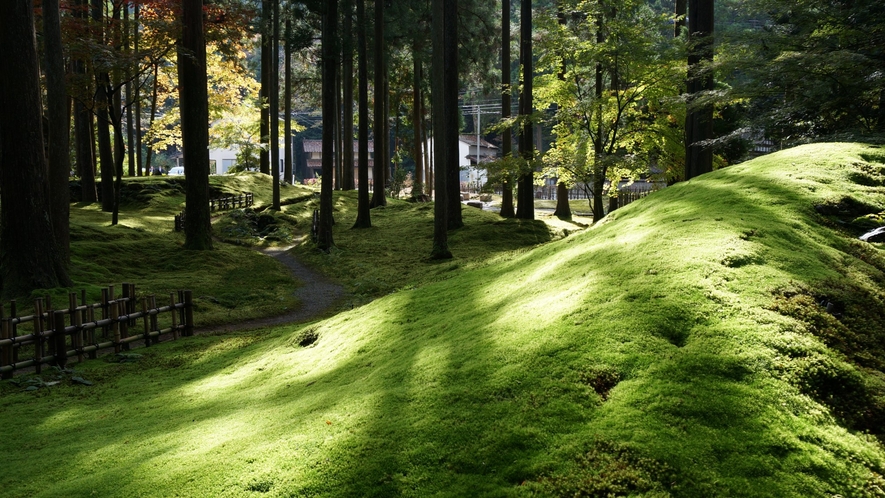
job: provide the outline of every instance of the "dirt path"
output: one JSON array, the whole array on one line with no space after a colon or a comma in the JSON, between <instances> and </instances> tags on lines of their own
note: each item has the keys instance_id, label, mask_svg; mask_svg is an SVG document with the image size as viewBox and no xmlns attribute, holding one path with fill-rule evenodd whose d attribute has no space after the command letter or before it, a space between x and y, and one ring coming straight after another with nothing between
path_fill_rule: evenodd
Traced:
<instances>
[{"instance_id":1,"label":"dirt path","mask_svg":"<svg viewBox=\"0 0 885 498\"><path fill-rule=\"evenodd\" d=\"M343 287L330 281L327 277L301 264L288 251L290 247L284 248L270 248L260 249L259 252L276 259L288 267L293 278L304 284L294 292L302 304L298 309L278 316L261 318L230 324L226 324L209 327L198 327L194 329L195 334L220 333L254 329L290 323L301 322L328 315L339 304L345 299L347 295Z\"/></svg>"}]
</instances>

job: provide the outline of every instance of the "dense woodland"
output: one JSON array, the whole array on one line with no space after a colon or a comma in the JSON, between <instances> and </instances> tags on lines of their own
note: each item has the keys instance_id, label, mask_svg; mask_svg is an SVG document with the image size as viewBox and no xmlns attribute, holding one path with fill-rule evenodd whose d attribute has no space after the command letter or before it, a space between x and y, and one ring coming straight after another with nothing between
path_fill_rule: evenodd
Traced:
<instances>
[{"instance_id":1,"label":"dense woodland","mask_svg":"<svg viewBox=\"0 0 885 498\"><path fill-rule=\"evenodd\" d=\"M482 124L482 134L502 147L503 157L489 166L493 182L504 187L502 215L533 219L533 185L553 178L562 189L581 183L593 192L593 221L601 219L608 181L657 173L673 184L746 159L754 140L768 140L780 147L831 137L864 138L885 132L885 5L875 1L697 0L625 0L381 1L123 0L9 0L0 5L0 32L5 46L0 62L0 278L3 297L13 297L36 289L68 285L70 177L77 178L84 202L97 202L117 220L122 178L145 174L169 148L182 151L187 170L186 249L212 249L208 202L208 146L239 148L239 166L276 176L279 159L284 157L286 178L292 178L291 139L281 152L278 139L319 123L325 150L340 150L351 137L359 139L360 161L367 161L366 140L375 140L374 188L368 192L367 162L361 162L355 183L351 154L324 154L318 248L332 248L332 190L360 188L360 216L355 227L371 227L370 209L385 204L389 181L406 169L413 177L412 197L435 199L434 258L448 258L447 233L462 226L457 161L451 152L459 133L474 124L458 112L461 104L499 102L499 113ZM436 137L433 150L427 150L427 137ZM568 218L567 204L556 213Z\"/></svg>"}]
</instances>

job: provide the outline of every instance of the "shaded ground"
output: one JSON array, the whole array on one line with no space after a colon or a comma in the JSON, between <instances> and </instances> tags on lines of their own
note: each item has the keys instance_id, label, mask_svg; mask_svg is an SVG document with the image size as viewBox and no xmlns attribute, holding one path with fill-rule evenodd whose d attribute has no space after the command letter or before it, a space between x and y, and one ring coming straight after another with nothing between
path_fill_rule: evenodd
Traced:
<instances>
[{"instance_id":1,"label":"shaded ground","mask_svg":"<svg viewBox=\"0 0 885 498\"><path fill-rule=\"evenodd\" d=\"M296 260L289 252L289 247L285 248L263 248L258 251L278 260L288 267L293 278L305 284L295 292L302 304L299 308L283 315L255 319L237 323L195 328L195 334L220 333L254 329L289 323L306 321L329 315L332 311L337 309L336 304L341 304L347 295L343 287L333 282L323 275L307 267Z\"/></svg>"}]
</instances>

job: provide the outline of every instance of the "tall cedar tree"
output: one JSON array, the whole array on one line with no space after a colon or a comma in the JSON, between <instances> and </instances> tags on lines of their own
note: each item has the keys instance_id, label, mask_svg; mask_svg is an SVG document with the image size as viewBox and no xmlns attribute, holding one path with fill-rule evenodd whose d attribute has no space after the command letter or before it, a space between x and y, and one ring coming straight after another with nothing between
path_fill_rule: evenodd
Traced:
<instances>
[{"instance_id":1,"label":"tall cedar tree","mask_svg":"<svg viewBox=\"0 0 885 498\"><path fill-rule=\"evenodd\" d=\"M369 118L368 103L368 87L367 46L366 37L367 25L365 11L365 0L357 0L357 37L358 89L358 203L357 218L353 228L371 228L370 205L368 186L368 122Z\"/></svg>"},{"instance_id":2,"label":"tall cedar tree","mask_svg":"<svg viewBox=\"0 0 885 498\"><path fill-rule=\"evenodd\" d=\"M110 77L106 70L95 73L96 85L96 95L95 110L98 147L98 154L100 166L101 184L101 197L102 211L109 212L114 211L114 161L109 128L111 123L110 110L112 101ZM105 6L103 0L92 0L92 15L94 27L95 44L100 45L106 42L104 34L104 10Z\"/></svg>"},{"instance_id":3,"label":"tall cedar tree","mask_svg":"<svg viewBox=\"0 0 885 498\"><path fill-rule=\"evenodd\" d=\"M273 180L272 193L272 210L280 211L280 198L279 171L280 167L279 146L279 32L280 25L279 18L279 0L273 1L272 22L271 59L269 107L270 131L270 154L271 175Z\"/></svg>"},{"instance_id":4,"label":"tall cedar tree","mask_svg":"<svg viewBox=\"0 0 885 498\"><path fill-rule=\"evenodd\" d=\"M453 257L448 247L447 231L449 226L448 196L452 193L446 184L450 181L449 169L453 168L458 171L457 145L459 126L457 110L458 92L458 31L457 0L433 0L432 46L433 50L432 73L432 94L434 114L434 162L435 166L434 233L431 259L447 259Z\"/></svg>"},{"instance_id":5,"label":"tall cedar tree","mask_svg":"<svg viewBox=\"0 0 885 498\"><path fill-rule=\"evenodd\" d=\"M292 50L291 14L286 16L285 24L284 45L284 155L284 182L292 184L293 182L292 131L291 122L292 87L291 82L292 70L291 66Z\"/></svg>"},{"instance_id":6,"label":"tall cedar tree","mask_svg":"<svg viewBox=\"0 0 885 498\"><path fill-rule=\"evenodd\" d=\"M206 250L212 249L211 224L209 207L208 102L206 51L203 23L202 0L182 0L182 12L183 26L181 42L178 48L178 75L183 155L187 170L185 178L185 189L187 212L185 223L185 249Z\"/></svg>"},{"instance_id":7,"label":"tall cedar tree","mask_svg":"<svg viewBox=\"0 0 885 498\"><path fill-rule=\"evenodd\" d=\"M713 57L714 0L688 0L688 33L689 39L687 88L688 96L688 107L685 129L686 140L685 179L687 180L712 170L713 155L712 148L703 142L713 139L713 107L711 102L699 105L694 102L701 93L714 90L714 82L712 68Z\"/></svg>"},{"instance_id":8,"label":"tall cedar tree","mask_svg":"<svg viewBox=\"0 0 885 498\"><path fill-rule=\"evenodd\" d=\"M557 191L556 195L557 201L554 216L563 219L572 219L572 214L569 202L568 193L568 188L562 177L557 180ZM557 15L559 23L564 26L567 22L565 13L562 4L559 4ZM561 81L565 81L565 76L566 70L564 62L563 66L558 76Z\"/></svg>"},{"instance_id":9,"label":"tall cedar tree","mask_svg":"<svg viewBox=\"0 0 885 498\"><path fill-rule=\"evenodd\" d=\"M510 0L502 0L501 51L502 85L502 96L501 113L503 121L511 116L511 75L510 70L511 66L510 33ZM510 218L515 217L513 202L513 186L509 175L502 180L502 202L500 216ZM512 129L508 127L502 131L502 157L508 157L512 152Z\"/></svg>"},{"instance_id":10,"label":"tall cedar tree","mask_svg":"<svg viewBox=\"0 0 885 498\"><path fill-rule=\"evenodd\" d=\"M49 169L50 206L54 237L59 255L66 264L70 261L70 234L69 229L70 195L69 183L70 169L70 120L68 100L65 82L65 67L63 54L58 0L43 0L43 20L46 63L47 114L49 129L48 159Z\"/></svg>"},{"instance_id":11,"label":"tall cedar tree","mask_svg":"<svg viewBox=\"0 0 885 498\"><path fill-rule=\"evenodd\" d=\"M337 23L338 19L337 6L337 0L332 0L325 3L322 22L322 116L323 120L322 135L322 149L327 152L322 155L322 176L320 202L320 210L317 245L320 250L327 252L334 246L332 230L333 224L332 201L333 187L334 153L327 153L334 150L335 131L334 127L337 111L335 104L336 82L336 76L338 69Z\"/></svg>"},{"instance_id":12,"label":"tall cedar tree","mask_svg":"<svg viewBox=\"0 0 885 498\"><path fill-rule=\"evenodd\" d=\"M77 98L74 103L75 156L78 174L81 180L82 202L93 203L98 199L95 182L95 161L93 151L93 115L82 99ZM86 77L86 62L79 56L71 63L75 74L75 81L79 81L83 85L88 86L88 81ZM79 19L84 25L88 16L88 7L87 0L75 0L73 12L74 16ZM90 89L85 88L78 91L84 95L88 95L93 93Z\"/></svg>"},{"instance_id":13,"label":"tall cedar tree","mask_svg":"<svg viewBox=\"0 0 885 498\"><path fill-rule=\"evenodd\" d=\"M261 35L261 84L259 97L261 103L260 126L260 142L262 146L259 153L259 172L266 174L270 174L269 140L270 116L268 103L270 94L271 52L270 32L271 0L262 0Z\"/></svg>"},{"instance_id":14,"label":"tall cedar tree","mask_svg":"<svg viewBox=\"0 0 885 498\"><path fill-rule=\"evenodd\" d=\"M343 27L344 31L343 40L342 84L343 88L342 113L342 128L343 142L342 152L343 170L341 186L342 190L350 190L354 189L353 120L353 26L353 0L343 0Z\"/></svg>"},{"instance_id":15,"label":"tall cedar tree","mask_svg":"<svg viewBox=\"0 0 885 498\"><path fill-rule=\"evenodd\" d=\"M387 139L387 120L385 86L385 75L387 70L386 61L386 51L384 23L384 6L385 0L375 0L374 53L374 78L373 85L375 94L374 103L374 119L373 125L374 147L373 188L371 207L385 206L387 202L385 197L384 186L385 171L389 158L386 145Z\"/></svg>"},{"instance_id":16,"label":"tall cedar tree","mask_svg":"<svg viewBox=\"0 0 885 498\"><path fill-rule=\"evenodd\" d=\"M36 289L72 285L53 234L47 187L47 168L43 145L40 84L32 2L28 0L5 0L0 3L0 40L4 49L0 58L0 286L0 294L5 299L26 295Z\"/></svg>"},{"instance_id":17,"label":"tall cedar tree","mask_svg":"<svg viewBox=\"0 0 885 498\"><path fill-rule=\"evenodd\" d=\"M521 11L520 59L523 69L523 90L520 96L520 114L524 121L519 137L519 149L521 156L530 166L522 174L518 181L518 196L516 217L522 219L534 219L534 191L533 174L534 150L531 117L533 106L533 82L532 27L532 0L523 0Z\"/></svg>"}]
</instances>

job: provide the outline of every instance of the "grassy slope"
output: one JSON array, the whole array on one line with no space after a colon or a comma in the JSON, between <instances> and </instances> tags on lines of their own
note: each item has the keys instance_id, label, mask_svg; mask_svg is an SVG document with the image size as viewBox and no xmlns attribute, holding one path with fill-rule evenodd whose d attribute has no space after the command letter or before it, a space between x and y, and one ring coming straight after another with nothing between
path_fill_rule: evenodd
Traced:
<instances>
[{"instance_id":1,"label":"grassy slope","mask_svg":"<svg viewBox=\"0 0 885 498\"><path fill-rule=\"evenodd\" d=\"M484 264L410 290L405 289L319 323L223 337L200 337L150 349L137 364L90 362L78 368L96 386L63 385L33 394L8 392L0 400L5 425L0 430L0 453L12 456L0 477L0 496L100 496L477 496L632 493L654 496L858 496L882 493L885 452L875 437L845 427L863 427L864 420L836 410L829 385L852 382L867 410L876 413L883 376L869 366L854 367L851 347L831 348L812 333L839 328L797 301L797 296L819 297L832 288L852 288L865 295L869 313L882 313L883 255L828 228L812 206L851 195L882 208L882 188L853 185L861 154L884 154L858 146L827 145L790 150L680 184L620 210L598 227L530 251L505 253ZM881 348L883 328L864 331ZM298 344L309 334L319 338L307 348ZM850 323L856 310L847 304L844 321Z\"/></svg>"}]
</instances>

